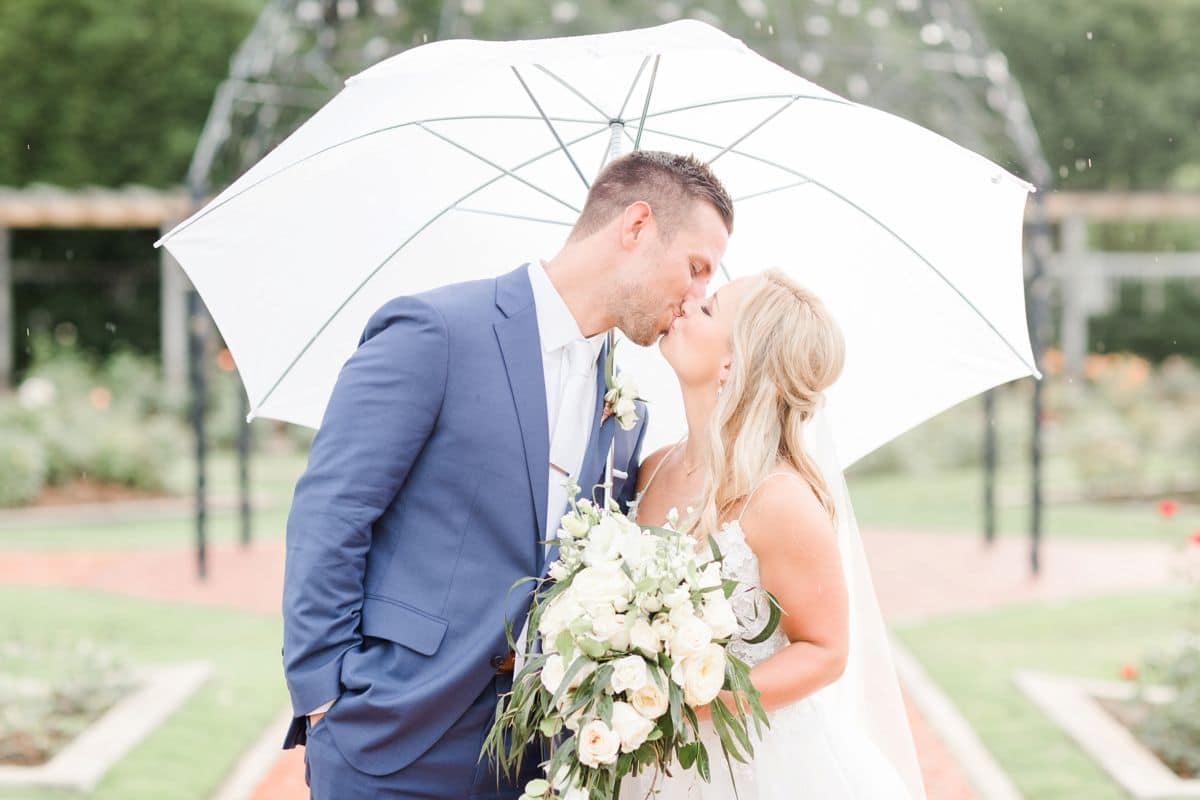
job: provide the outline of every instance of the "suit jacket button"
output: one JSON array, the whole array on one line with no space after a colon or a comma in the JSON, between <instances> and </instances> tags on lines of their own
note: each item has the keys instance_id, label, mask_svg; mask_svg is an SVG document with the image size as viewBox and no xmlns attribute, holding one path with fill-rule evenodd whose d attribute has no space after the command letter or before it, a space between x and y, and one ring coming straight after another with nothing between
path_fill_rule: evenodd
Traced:
<instances>
[{"instance_id":1,"label":"suit jacket button","mask_svg":"<svg viewBox=\"0 0 1200 800\"><path fill-rule=\"evenodd\" d=\"M503 656L497 656L492 657L489 662L491 667L495 669L499 669L501 667L505 660Z\"/></svg>"}]
</instances>

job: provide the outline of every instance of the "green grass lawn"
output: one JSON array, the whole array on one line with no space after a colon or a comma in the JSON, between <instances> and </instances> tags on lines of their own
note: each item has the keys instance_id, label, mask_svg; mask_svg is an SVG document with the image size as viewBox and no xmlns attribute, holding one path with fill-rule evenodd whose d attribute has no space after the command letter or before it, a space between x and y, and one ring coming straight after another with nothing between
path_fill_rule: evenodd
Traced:
<instances>
[{"instance_id":1,"label":"green grass lawn","mask_svg":"<svg viewBox=\"0 0 1200 800\"><path fill-rule=\"evenodd\" d=\"M921 476L888 474L855 475L852 470L848 479L857 518L864 528L897 528L983 535L983 476L979 468L964 469ZM1159 516L1156 502L1105 503L1048 504L1044 510L1043 532L1048 537L1059 536L1166 541L1182 541L1193 531L1200 529L1200 506L1182 505L1176 517L1168 521ZM998 503L997 525L1000 535L1028 535L1030 520L1028 481L1023 470L1009 468L998 491L1010 499L1007 503Z\"/></svg>"},{"instance_id":2,"label":"green grass lawn","mask_svg":"<svg viewBox=\"0 0 1200 800\"><path fill-rule=\"evenodd\" d=\"M206 800L287 701L279 655L280 622L272 616L163 603L74 590L0 587L0 605L4 610L4 639L41 643L49 647L87 638L138 666L204 659L213 665L213 676L186 704L109 772L88 800ZM71 800L81 795L68 792L0 791L2 800Z\"/></svg>"},{"instance_id":3,"label":"green grass lawn","mask_svg":"<svg viewBox=\"0 0 1200 800\"><path fill-rule=\"evenodd\" d=\"M1031 669L1077 676L1116 679L1122 663L1139 663L1148 652L1167 643L1182 628L1186 614L1181 594L1161 594L1098 599L1057 605L1029 606L960 617L901 629L896 632L919 659L935 682L949 695L1020 790L1031 800L1121 800L1127 796L1073 742L1020 693L1011 680L1018 669Z\"/></svg>"}]
</instances>

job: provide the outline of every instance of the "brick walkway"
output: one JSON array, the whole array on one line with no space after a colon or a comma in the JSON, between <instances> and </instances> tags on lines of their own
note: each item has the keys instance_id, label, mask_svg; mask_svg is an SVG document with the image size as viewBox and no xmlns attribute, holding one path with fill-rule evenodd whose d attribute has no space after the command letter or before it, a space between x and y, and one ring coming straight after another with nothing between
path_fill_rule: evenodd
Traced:
<instances>
[{"instance_id":1,"label":"brick walkway","mask_svg":"<svg viewBox=\"0 0 1200 800\"><path fill-rule=\"evenodd\" d=\"M972 537L894 531L867 533L865 542L882 607L890 621L908 621L1037 600L1060 600L1158 587L1169 583L1170 550L1163 545L1122 542L1052 541L1045 544L1042 577L1034 582L1028 575L1026 545L1023 540L1004 538L988 549ZM0 583L77 586L155 599L230 606L265 613L278 614L283 570L283 542L277 540L257 543L246 550L236 545L221 545L210 549L208 582L197 582L192 552L175 550L77 553L0 551ZM966 778L935 734L910 705L909 712L931 800L976 800ZM301 750L283 753L254 796L254 800L288 800L306 797Z\"/></svg>"}]
</instances>

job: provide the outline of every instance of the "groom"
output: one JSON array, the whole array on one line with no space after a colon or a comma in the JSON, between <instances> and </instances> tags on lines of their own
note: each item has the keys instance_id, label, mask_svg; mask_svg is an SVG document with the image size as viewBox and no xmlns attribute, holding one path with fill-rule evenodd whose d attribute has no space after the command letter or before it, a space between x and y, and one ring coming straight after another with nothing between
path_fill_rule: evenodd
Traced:
<instances>
[{"instance_id":1,"label":"groom","mask_svg":"<svg viewBox=\"0 0 1200 800\"><path fill-rule=\"evenodd\" d=\"M287 527L283 661L295 717L283 747L306 744L306 777L315 800L354 798L516 798L537 769L538 753L532 751L516 784L497 778L495 766L477 759L500 695L511 688L513 659L505 640L505 618L518 630L529 608L529 585L509 590L520 577L543 574L549 554L540 540L553 537L568 501L561 481L569 473L586 492L603 480L605 459L615 436L614 496L627 501L634 491L645 413L630 432L604 411L605 333L615 326L636 343L649 346L670 327L686 298L700 298L725 249L733 217L730 197L706 165L690 157L642 150L615 160L598 176L564 248L546 264L535 260L505 275L393 299L376 311L339 376L295 493Z\"/></svg>"}]
</instances>

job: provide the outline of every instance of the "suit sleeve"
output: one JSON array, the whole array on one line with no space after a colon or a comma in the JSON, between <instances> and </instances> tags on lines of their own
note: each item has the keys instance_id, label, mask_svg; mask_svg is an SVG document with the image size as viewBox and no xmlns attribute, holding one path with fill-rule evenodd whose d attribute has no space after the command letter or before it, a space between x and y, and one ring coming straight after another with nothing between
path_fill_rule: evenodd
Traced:
<instances>
[{"instance_id":1,"label":"suit sleeve","mask_svg":"<svg viewBox=\"0 0 1200 800\"><path fill-rule=\"evenodd\" d=\"M360 643L359 621L363 599L365 565L374 523L391 504L433 430L445 393L449 351L447 326L438 311L418 298L402 297L388 302L371 316L357 348L340 371L320 428L313 441L306 470L297 483L288 519L283 605L284 631L283 664L294 712L297 717L341 695L341 664L344 653Z\"/></svg>"},{"instance_id":2,"label":"suit sleeve","mask_svg":"<svg viewBox=\"0 0 1200 800\"><path fill-rule=\"evenodd\" d=\"M628 462L624 470L628 474L621 486L616 498L622 512L627 512L629 503L636 497L639 467L641 459L640 455L648 425L648 405L642 401L637 401L638 409L638 423L637 437Z\"/></svg>"}]
</instances>

